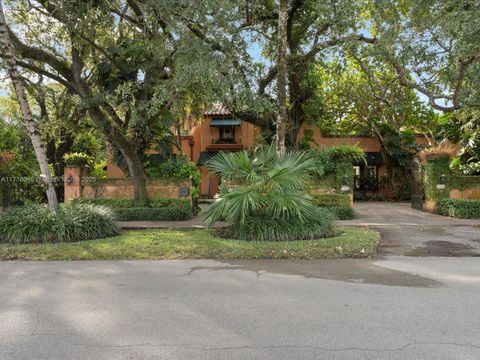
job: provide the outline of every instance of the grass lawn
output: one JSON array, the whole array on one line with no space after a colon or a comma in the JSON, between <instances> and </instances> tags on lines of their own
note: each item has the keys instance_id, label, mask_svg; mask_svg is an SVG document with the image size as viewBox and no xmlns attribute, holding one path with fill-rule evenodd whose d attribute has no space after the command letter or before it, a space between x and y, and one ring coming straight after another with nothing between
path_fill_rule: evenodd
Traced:
<instances>
[{"instance_id":1,"label":"grass lawn","mask_svg":"<svg viewBox=\"0 0 480 360\"><path fill-rule=\"evenodd\" d=\"M303 259L370 256L375 253L379 239L379 233L373 230L365 228L342 228L342 234L334 238L306 241L272 242L249 242L225 239L215 237L211 230L168 230L158 229L125 231L122 235L112 238L68 243L46 244L0 244L0 260L99 260L122 259L231 259L286 258Z\"/></svg>"}]
</instances>

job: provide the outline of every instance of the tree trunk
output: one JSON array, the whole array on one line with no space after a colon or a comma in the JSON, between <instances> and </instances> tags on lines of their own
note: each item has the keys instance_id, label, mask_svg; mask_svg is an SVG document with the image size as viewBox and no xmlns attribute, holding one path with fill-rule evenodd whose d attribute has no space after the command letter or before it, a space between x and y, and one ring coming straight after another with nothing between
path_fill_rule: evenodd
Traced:
<instances>
[{"instance_id":1,"label":"tree trunk","mask_svg":"<svg viewBox=\"0 0 480 360\"><path fill-rule=\"evenodd\" d=\"M287 117L287 89L286 91L287 75L286 53L287 45L287 22L288 0L280 0L279 16L278 21L278 51L277 70L277 91L278 111L276 123L276 150L278 155L281 156L285 153L285 132Z\"/></svg>"},{"instance_id":2,"label":"tree trunk","mask_svg":"<svg viewBox=\"0 0 480 360\"><path fill-rule=\"evenodd\" d=\"M92 106L89 110L89 114L93 121L106 136L109 143L115 146L121 153L127 165L128 171L132 181L134 196L134 201L136 205L143 205L148 202L148 197L145 172L143 167L143 163L134 145L128 141L118 128L110 124L108 120L99 108Z\"/></svg>"},{"instance_id":3,"label":"tree trunk","mask_svg":"<svg viewBox=\"0 0 480 360\"><path fill-rule=\"evenodd\" d=\"M7 67L12 81L28 133L30 137L38 163L40 168L42 180L46 186L46 192L49 208L51 212L56 212L58 208L58 202L52 178L50 174L47 159L46 152L41 142L40 136L33 119L32 115L21 79L16 67L16 62L4 14L2 4L0 1L0 40L2 45Z\"/></svg>"},{"instance_id":4,"label":"tree trunk","mask_svg":"<svg viewBox=\"0 0 480 360\"><path fill-rule=\"evenodd\" d=\"M109 120L100 107L93 101L94 97L92 91L81 76L83 65L83 60L78 49L74 44L72 39L72 72L75 86L80 97L87 103L91 104L88 109L91 118L97 126L106 136L108 141L119 149L127 165L129 174L132 180L134 199L134 203L138 206L143 205L148 202L148 195L146 185L146 178L145 173L141 159L134 144L130 142L118 127Z\"/></svg>"}]
</instances>

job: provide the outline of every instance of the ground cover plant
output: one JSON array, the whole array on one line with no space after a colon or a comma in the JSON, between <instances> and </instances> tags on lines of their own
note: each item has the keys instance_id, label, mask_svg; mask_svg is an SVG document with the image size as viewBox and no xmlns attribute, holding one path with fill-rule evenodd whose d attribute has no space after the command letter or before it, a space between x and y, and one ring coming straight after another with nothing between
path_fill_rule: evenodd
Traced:
<instances>
[{"instance_id":1,"label":"ground cover plant","mask_svg":"<svg viewBox=\"0 0 480 360\"><path fill-rule=\"evenodd\" d=\"M42 244L0 244L0 260L101 260L124 259L272 259L303 259L353 257L365 257L375 255L380 233L370 229L357 227L355 228L340 228L339 235L328 239L279 242L267 242L245 241L223 238L216 236L214 231L206 229L184 230L177 230L157 229L124 231L120 236L108 239L84 241L70 243Z\"/></svg>"},{"instance_id":2,"label":"ground cover plant","mask_svg":"<svg viewBox=\"0 0 480 360\"><path fill-rule=\"evenodd\" d=\"M120 230L116 222L114 215L111 210L105 207L85 204L63 205L54 213L49 211L46 205L31 205L12 208L0 213L0 242L3 242L15 244L20 243L47 243L70 242L91 239L99 239L114 236L119 234Z\"/></svg>"},{"instance_id":3,"label":"ground cover plant","mask_svg":"<svg viewBox=\"0 0 480 360\"><path fill-rule=\"evenodd\" d=\"M224 180L219 190L219 198L202 213L208 225L224 220L228 223L227 227L221 230L221 236L250 241L273 241L315 239L333 236L337 234L331 213L316 206L307 191L307 184L317 172L316 159L307 152L287 151L282 155L278 155L273 147L265 147L252 154L245 151L233 153L220 153L209 161L206 165L211 172Z\"/></svg>"}]
</instances>

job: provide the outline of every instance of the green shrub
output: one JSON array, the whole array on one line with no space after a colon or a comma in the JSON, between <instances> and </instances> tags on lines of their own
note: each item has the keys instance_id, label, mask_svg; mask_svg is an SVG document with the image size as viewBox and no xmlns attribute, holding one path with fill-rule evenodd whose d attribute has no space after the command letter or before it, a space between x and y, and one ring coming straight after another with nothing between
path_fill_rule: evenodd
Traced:
<instances>
[{"instance_id":1,"label":"green shrub","mask_svg":"<svg viewBox=\"0 0 480 360\"><path fill-rule=\"evenodd\" d=\"M218 221L225 220L228 224L226 228L221 231L222 235L232 238L250 241L278 241L308 239L314 239L336 235L332 214L315 206L312 201L312 197L307 193L307 185L311 180L317 169L317 162L309 152L288 151L283 155L279 156L273 147L264 147L251 156L247 151L231 153L220 153L207 162L206 166L215 175L219 176L226 182L220 186L219 198L203 212L207 224L211 225ZM227 184L236 184L233 188Z\"/></svg>"},{"instance_id":2,"label":"green shrub","mask_svg":"<svg viewBox=\"0 0 480 360\"><path fill-rule=\"evenodd\" d=\"M312 195L313 199L313 203L317 206L324 207L339 206L350 207L350 198L348 194L328 193L323 194L318 194Z\"/></svg>"},{"instance_id":3,"label":"green shrub","mask_svg":"<svg viewBox=\"0 0 480 360\"><path fill-rule=\"evenodd\" d=\"M359 147L355 145L343 144L340 145L332 146L323 151L336 163L346 162L361 161L366 162L365 152Z\"/></svg>"},{"instance_id":4,"label":"green shrub","mask_svg":"<svg viewBox=\"0 0 480 360\"><path fill-rule=\"evenodd\" d=\"M331 213L338 220L351 220L355 218L355 213L353 209L349 206L330 206L326 207L320 207Z\"/></svg>"},{"instance_id":5,"label":"green shrub","mask_svg":"<svg viewBox=\"0 0 480 360\"><path fill-rule=\"evenodd\" d=\"M134 199L83 199L79 198L74 200L74 204L88 204L108 207L112 209L118 221L176 221L189 220L194 216L189 201L184 199L156 198L150 200L147 206L139 207L134 205Z\"/></svg>"},{"instance_id":6,"label":"green shrub","mask_svg":"<svg viewBox=\"0 0 480 360\"><path fill-rule=\"evenodd\" d=\"M74 166L85 167L88 169L92 169L94 161L94 160L91 156L84 153L79 153L73 152L75 153L68 153L64 155L64 161L67 167L68 166Z\"/></svg>"},{"instance_id":7,"label":"green shrub","mask_svg":"<svg viewBox=\"0 0 480 360\"><path fill-rule=\"evenodd\" d=\"M74 200L74 203L83 204L90 204L109 207L113 209L120 208L132 208L136 207L133 199L101 199L99 198L95 199L79 198ZM143 207L150 208L163 208L168 207L178 209L189 209L191 208L189 200L184 199L168 198L154 198L149 200L148 206Z\"/></svg>"},{"instance_id":8,"label":"green shrub","mask_svg":"<svg viewBox=\"0 0 480 360\"><path fill-rule=\"evenodd\" d=\"M0 214L0 241L12 243L43 243L68 242L104 238L119 234L119 229L116 223L114 214L111 210L105 207L81 204L61 206L56 213L50 213L46 205L34 205L15 208L10 209Z\"/></svg>"},{"instance_id":9,"label":"green shrub","mask_svg":"<svg viewBox=\"0 0 480 360\"><path fill-rule=\"evenodd\" d=\"M106 172L107 162L105 161L101 161L101 162L94 164L93 168L90 173L89 176L95 177L97 179L106 179L107 177L107 170Z\"/></svg>"},{"instance_id":10,"label":"green shrub","mask_svg":"<svg viewBox=\"0 0 480 360\"><path fill-rule=\"evenodd\" d=\"M171 207L156 208L144 207L140 207L136 208L115 208L114 210L117 220L122 221L179 221L188 220L193 217L192 211L189 207L188 209Z\"/></svg>"},{"instance_id":11,"label":"green shrub","mask_svg":"<svg viewBox=\"0 0 480 360\"><path fill-rule=\"evenodd\" d=\"M466 199L442 199L437 202L437 212L442 215L454 217L465 218L480 218L480 200Z\"/></svg>"}]
</instances>

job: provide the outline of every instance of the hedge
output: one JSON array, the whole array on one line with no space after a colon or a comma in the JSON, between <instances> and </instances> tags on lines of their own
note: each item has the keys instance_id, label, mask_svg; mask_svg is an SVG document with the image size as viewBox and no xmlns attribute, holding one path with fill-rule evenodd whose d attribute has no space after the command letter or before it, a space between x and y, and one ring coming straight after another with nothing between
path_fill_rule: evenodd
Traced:
<instances>
[{"instance_id":1,"label":"hedge","mask_svg":"<svg viewBox=\"0 0 480 360\"><path fill-rule=\"evenodd\" d=\"M326 207L339 206L350 207L350 198L348 194L329 193L327 194L320 194L312 195L314 204L321 207Z\"/></svg>"},{"instance_id":2,"label":"hedge","mask_svg":"<svg viewBox=\"0 0 480 360\"><path fill-rule=\"evenodd\" d=\"M351 220L355 218L355 214L353 209L349 206L330 206L326 207L321 207L332 213L334 217L338 220Z\"/></svg>"},{"instance_id":3,"label":"hedge","mask_svg":"<svg viewBox=\"0 0 480 360\"><path fill-rule=\"evenodd\" d=\"M74 203L99 205L111 208L119 221L175 221L188 220L193 217L192 209L189 201L184 199L166 198L155 198L148 201L148 206L135 206L133 199L80 199L74 199Z\"/></svg>"},{"instance_id":4,"label":"hedge","mask_svg":"<svg viewBox=\"0 0 480 360\"><path fill-rule=\"evenodd\" d=\"M101 199L99 198L95 199L79 198L72 201L75 203L90 204L109 207L113 209L118 208L130 208L139 207L134 204L134 199ZM189 200L184 199L168 198L154 198L149 200L148 205L141 207L154 208L162 208L169 207L183 209L189 209L191 208Z\"/></svg>"},{"instance_id":5,"label":"hedge","mask_svg":"<svg viewBox=\"0 0 480 360\"><path fill-rule=\"evenodd\" d=\"M193 217L192 210L188 209L169 207L158 208L140 207L135 208L117 208L113 209L114 212L118 221L177 221L188 220Z\"/></svg>"},{"instance_id":6,"label":"hedge","mask_svg":"<svg viewBox=\"0 0 480 360\"><path fill-rule=\"evenodd\" d=\"M437 213L447 216L463 218L480 218L480 200L466 199L442 199L437 202Z\"/></svg>"}]
</instances>

